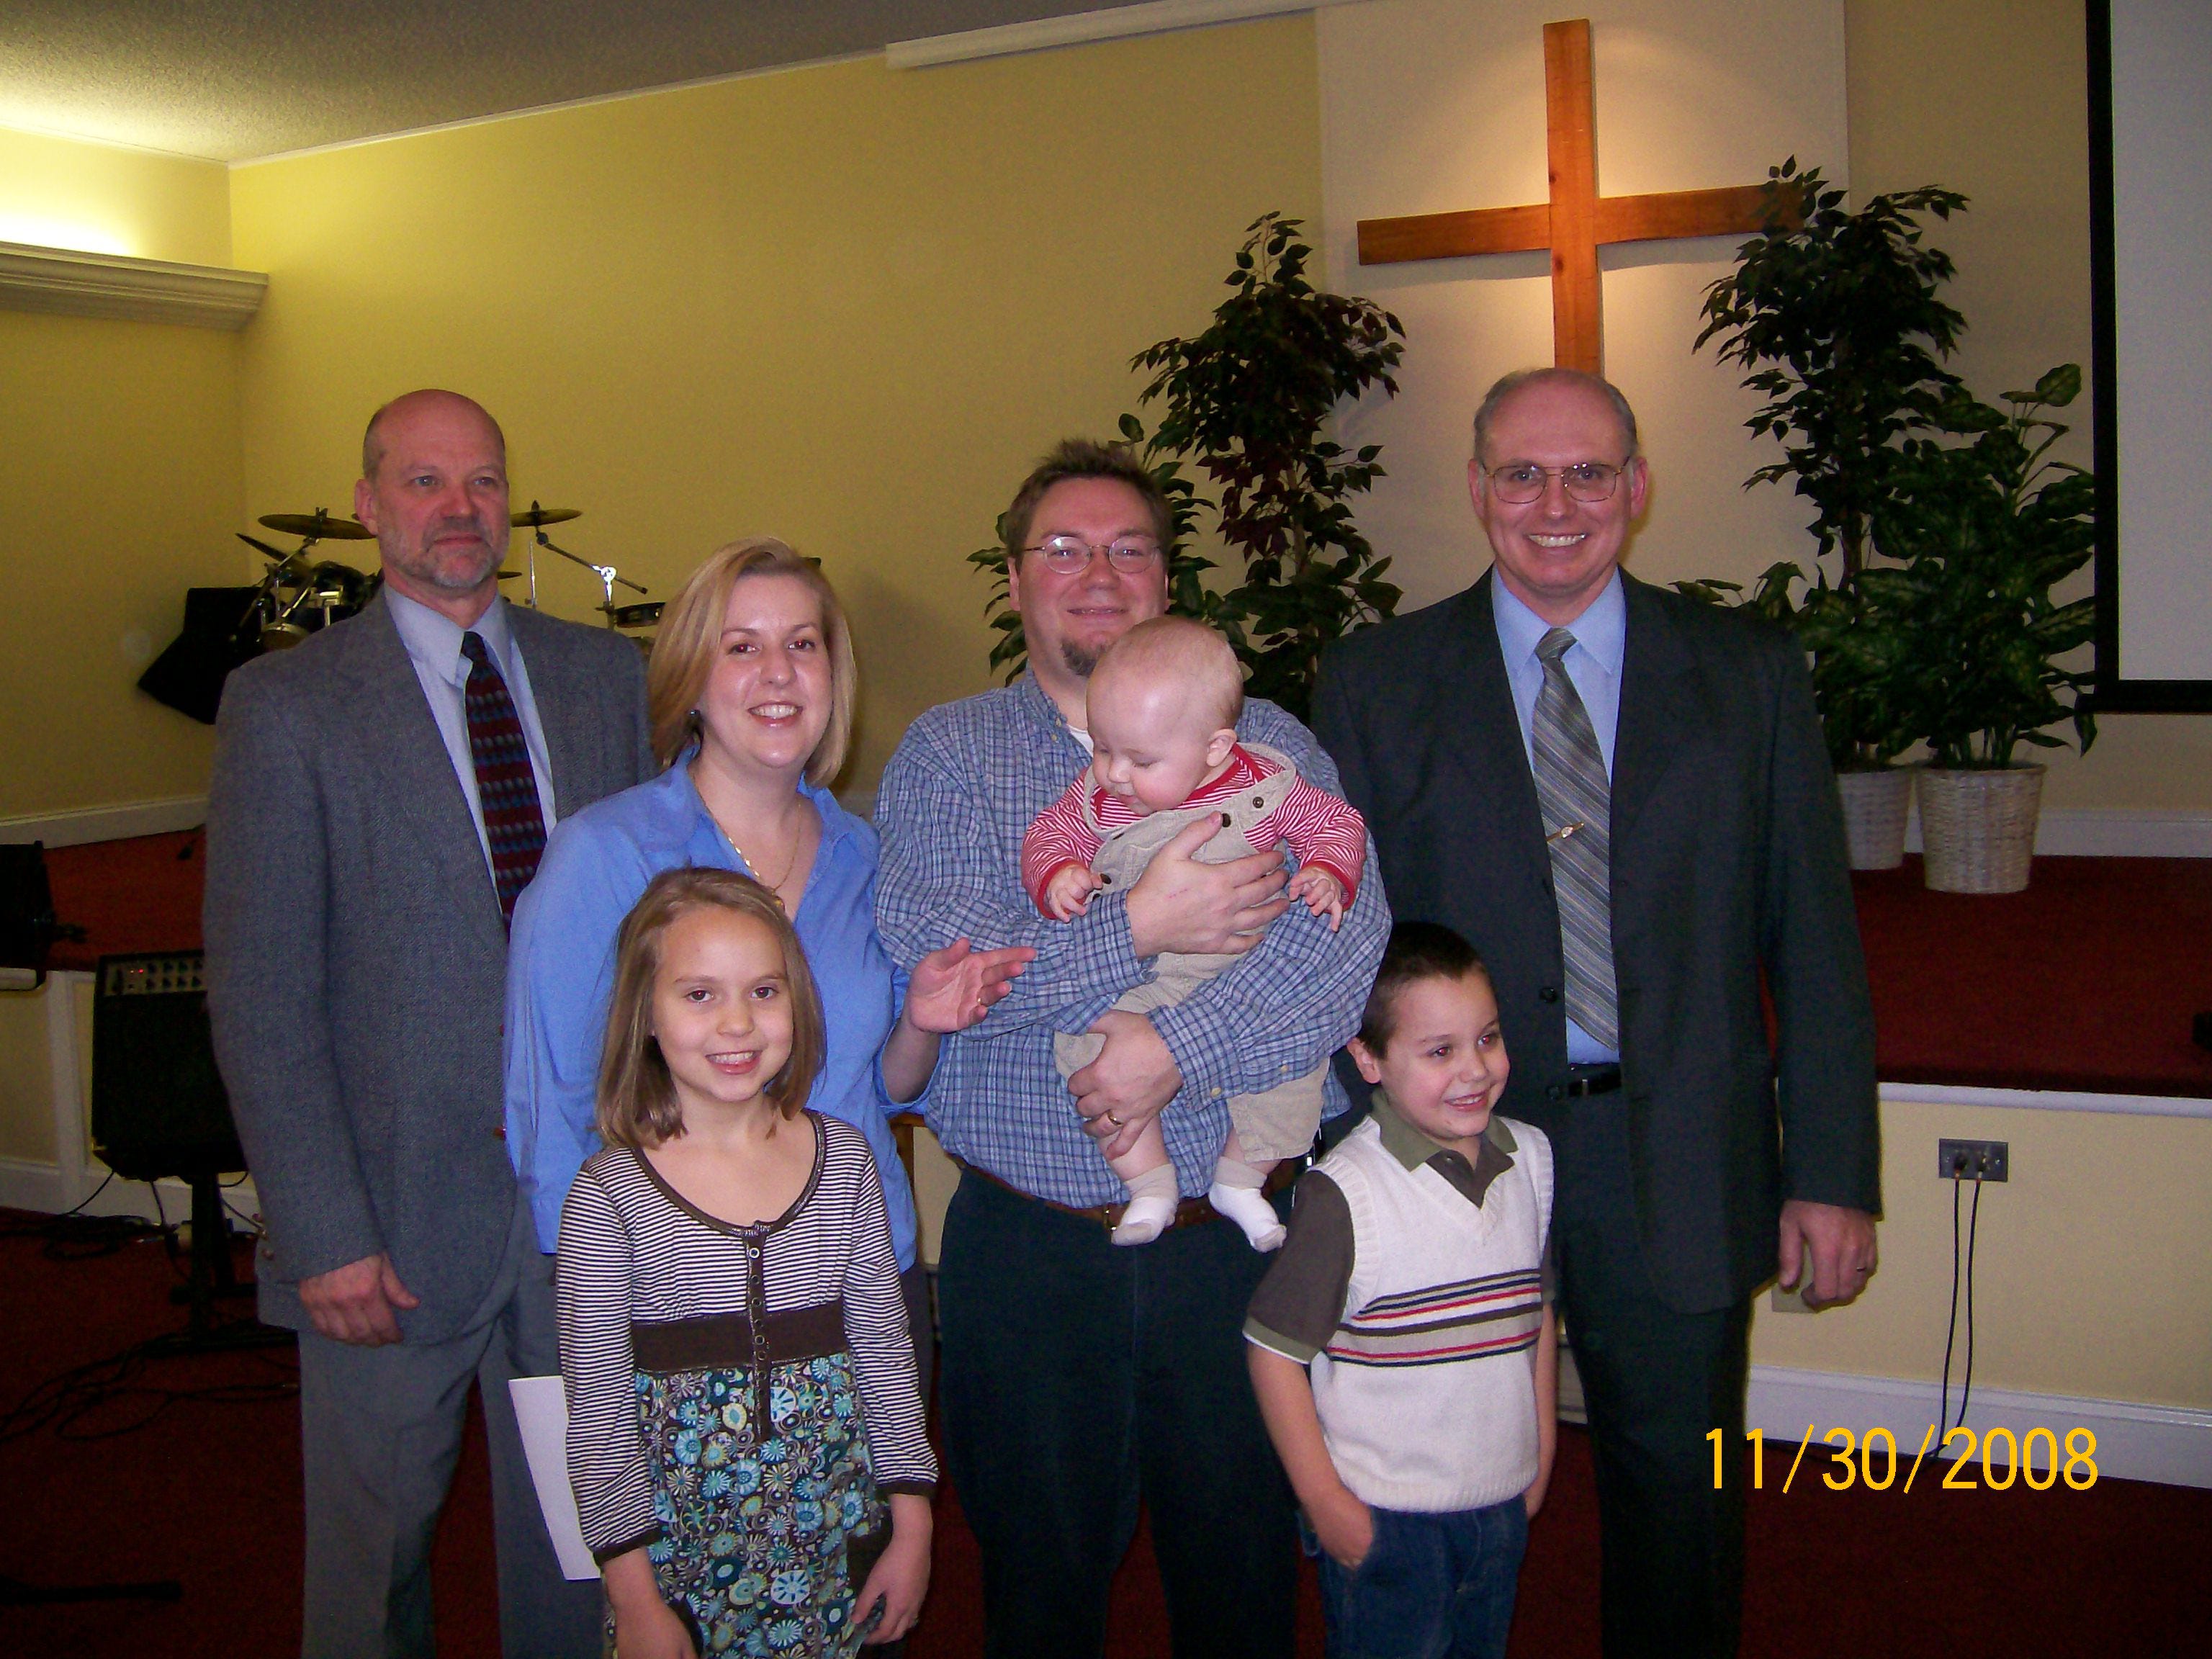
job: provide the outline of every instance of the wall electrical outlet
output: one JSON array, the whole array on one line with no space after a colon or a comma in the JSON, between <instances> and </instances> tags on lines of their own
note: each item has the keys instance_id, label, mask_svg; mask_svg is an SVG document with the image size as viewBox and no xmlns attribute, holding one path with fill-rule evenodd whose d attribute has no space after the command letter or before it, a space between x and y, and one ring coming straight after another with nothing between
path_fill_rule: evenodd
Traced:
<instances>
[{"instance_id":1,"label":"wall electrical outlet","mask_svg":"<svg viewBox=\"0 0 2212 1659\"><path fill-rule=\"evenodd\" d=\"M1938 1177L1943 1180L1960 1179L2003 1183L2008 1180L2008 1143L2003 1141L1941 1139L1939 1142Z\"/></svg>"}]
</instances>

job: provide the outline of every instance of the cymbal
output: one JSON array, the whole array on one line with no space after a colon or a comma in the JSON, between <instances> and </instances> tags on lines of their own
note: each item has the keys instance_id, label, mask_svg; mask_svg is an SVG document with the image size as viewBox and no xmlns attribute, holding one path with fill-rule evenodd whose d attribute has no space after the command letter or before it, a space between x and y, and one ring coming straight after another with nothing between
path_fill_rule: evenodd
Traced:
<instances>
[{"instance_id":1,"label":"cymbal","mask_svg":"<svg viewBox=\"0 0 2212 1659\"><path fill-rule=\"evenodd\" d=\"M261 516L257 521L262 526L281 532L324 539L374 540L376 533L350 519L330 516L325 510L319 510L313 514L276 514Z\"/></svg>"},{"instance_id":2,"label":"cymbal","mask_svg":"<svg viewBox=\"0 0 2212 1659\"><path fill-rule=\"evenodd\" d=\"M503 580L517 579L524 574L521 570L508 568L501 568L497 573L497 580Z\"/></svg>"},{"instance_id":3,"label":"cymbal","mask_svg":"<svg viewBox=\"0 0 2212 1659\"><path fill-rule=\"evenodd\" d=\"M513 527L538 527L546 524L568 521L582 517L582 509L557 507L550 508L543 507L533 502L529 508L512 513L510 522Z\"/></svg>"}]
</instances>

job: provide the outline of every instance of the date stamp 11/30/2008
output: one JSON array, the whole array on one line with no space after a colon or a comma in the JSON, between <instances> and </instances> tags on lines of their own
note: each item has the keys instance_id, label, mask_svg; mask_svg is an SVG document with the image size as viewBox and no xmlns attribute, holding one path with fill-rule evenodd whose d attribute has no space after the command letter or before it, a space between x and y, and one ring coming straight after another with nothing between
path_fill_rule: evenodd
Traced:
<instances>
[{"instance_id":1,"label":"date stamp 11/30/2008","mask_svg":"<svg viewBox=\"0 0 2212 1659\"><path fill-rule=\"evenodd\" d=\"M1940 1484L1948 1490L2050 1490L2062 1482L2072 1491L2087 1491L2098 1481L2095 1433L2085 1427L2071 1427L2064 1435L2063 1455L2059 1437L2048 1426L2032 1427L2023 1436L1999 1425L1979 1432L1959 1425L1944 1431L1937 1455L1939 1465L1948 1463ZM1860 1484L1873 1491L1888 1491L1896 1484L1900 1459L1896 1437L1887 1427L1870 1427L1863 1436L1841 1425L1822 1434L1809 1423L1781 1488L1788 1493L1809 1446L1824 1441L1832 1449L1820 1478L1827 1487L1841 1492ZM1936 1445L1937 1425L1929 1424L1900 1488L1909 1493L1929 1451ZM1744 1433L1751 1449L1752 1486L1764 1489L1764 1434L1753 1429ZM1706 1436L1712 1447L1715 1490L1722 1488L1727 1462L1724 1431L1716 1428ZM1954 1459L1953 1447L1964 1443Z\"/></svg>"}]
</instances>

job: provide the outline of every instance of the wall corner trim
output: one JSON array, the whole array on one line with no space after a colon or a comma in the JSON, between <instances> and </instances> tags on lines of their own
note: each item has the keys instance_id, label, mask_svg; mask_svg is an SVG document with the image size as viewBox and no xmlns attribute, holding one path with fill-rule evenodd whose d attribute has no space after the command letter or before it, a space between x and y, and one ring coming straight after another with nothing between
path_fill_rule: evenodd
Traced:
<instances>
[{"instance_id":1,"label":"wall corner trim","mask_svg":"<svg viewBox=\"0 0 2212 1659\"><path fill-rule=\"evenodd\" d=\"M50 848L77 846L100 842L173 832L198 827L207 820L207 798L204 795L187 795L0 817L0 844L40 842Z\"/></svg>"},{"instance_id":2,"label":"wall corner trim","mask_svg":"<svg viewBox=\"0 0 2212 1659\"><path fill-rule=\"evenodd\" d=\"M884 54L890 70L910 70L1091 42L1316 10L1352 0L1150 0L1145 3L887 44Z\"/></svg>"},{"instance_id":3,"label":"wall corner trim","mask_svg":"<svg viewBox=\"0 0 2212 1659\"><path fill-rule=\"evenodd\" d=\"M0 306L12 309L195 325L232 331L241 329L258 313L270 280L265 273L0 242Z\"/></svg>"}]
</instances>

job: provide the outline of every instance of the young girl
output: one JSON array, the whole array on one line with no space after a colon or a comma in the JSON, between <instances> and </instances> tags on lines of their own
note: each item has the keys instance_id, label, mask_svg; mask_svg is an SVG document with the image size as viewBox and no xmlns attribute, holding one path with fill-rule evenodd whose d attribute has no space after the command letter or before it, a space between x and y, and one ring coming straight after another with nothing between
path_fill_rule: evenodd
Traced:
<instances>
[{"instance_id":1,"label":"young girl","mask_svg":"<svg viewBox=\"0 0 2212 1659\"><path fill-rule=\"evenodd\" d=\"M862 1643L896 1640L911 1626L927 1588L936 1462L928 1445L880 1184L860 1130L802 1109L823 1054L823 1017L802 949L772 893L732 872L687 867L657 876L623 925L599 1091L598 1127L606 1148L586 1164L565 1200L557 1255L561 1349L570 1413L567 1456L585 1539L600 1561L619 1659L701 1659L726 1652L851 1656Z\"/></svg>"}]
</instances>

